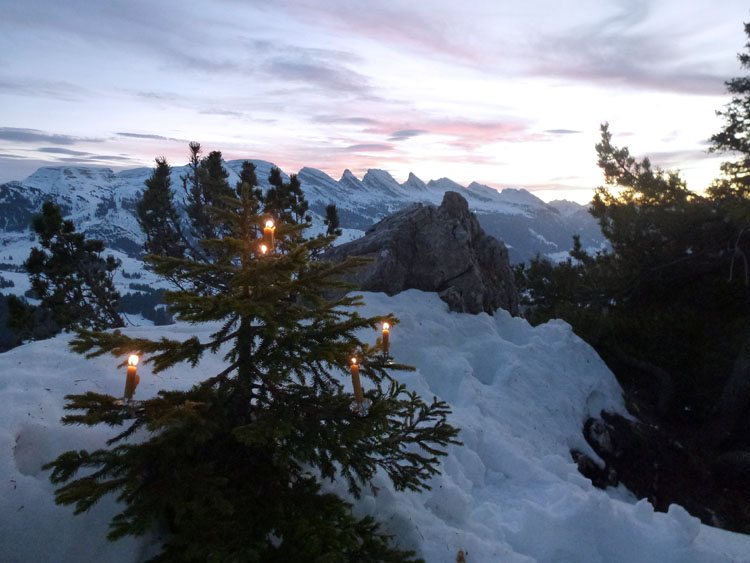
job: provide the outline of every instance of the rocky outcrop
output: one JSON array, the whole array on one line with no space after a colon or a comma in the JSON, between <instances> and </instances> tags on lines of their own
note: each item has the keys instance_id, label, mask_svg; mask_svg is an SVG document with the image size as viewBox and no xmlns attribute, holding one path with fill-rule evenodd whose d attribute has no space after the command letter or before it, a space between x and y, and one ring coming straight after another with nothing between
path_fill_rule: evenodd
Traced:
<instances>
[{"instance_id":1,"label":"rocky outcrop","mask_svg":"<svg viewBox=\"0 0 750 563\"><path fill-rule=\"evenodd\" d=\"M349 256L371 257L373 261L354 271L348 279L365 291L385 292L390 295L409 289L437 292L453 311L473 313L486 312L491 314L500 307L515 315L519 312L519 302L507 250L503 243L485 234L475 217L469 210L467 201L457 192L446 192L440 206L416 204L387 217L369 229L364 237L332 249L325 254L325 259L340 261Z\"/></svg>"},{"instance_id":2,"label":"rocky outcrop","mask_svg":"<svg viewBox=\"0 0 750 563\"><path fill-rule=\"evenodd\" d=\"M678 504L706 524L742 533L750 533L750 494L747 487L748 472L742 470L746 461L750 468L750 452L733 452L721 455L683 438L677 439L668 431L655 425L644 423L602 410L600 418L590 418L584 424L584 435L586 440L604 463L603 467L581 452L570 451L581 473L590 479L594 485L603 488L621 483L639 499L646 498L657 511L668 512L671 504Z\"/></svg>"}]
</instances>

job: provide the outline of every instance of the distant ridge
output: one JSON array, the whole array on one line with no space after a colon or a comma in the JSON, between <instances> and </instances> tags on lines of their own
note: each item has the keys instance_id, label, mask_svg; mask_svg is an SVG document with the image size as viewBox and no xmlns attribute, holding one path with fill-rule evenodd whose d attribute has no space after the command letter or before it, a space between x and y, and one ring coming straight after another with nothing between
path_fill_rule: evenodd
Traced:
<instances>
[{"instance_id":1,"label":"distant ridge","mask_svg":"<svg viewBox=\"0 0 750 563\"><path fill-rule=\"evenodd\" d=\"M507 188L502 191L474 182L465 187L448 178L424 181L411 172L404 183L398 183L388 171L370 168L360 180L347 168L338 181L316 168L304 167L297 174L310 207L314 230L322 231L326 205L337 204L345 241L355 238L386 215L415 203L439 205L446 191L455 191L463 196L487 233L506 242L512 262L526 261L538 254L561 258L571 248L573 234L580 234L583 246L599 248L604 241L599 228L583 206L570 202L546 203L524 189ZM79 230L103 240L111 247L135 256L141 251L143 239L134 214L136 199L153 169L144 167L114 172L107 167L51 166L41 168L25 179L0 185L0 243L12 233L26 233L33 214L38 212L43 202L50 199L61 205L66 216L74 221ZM256 174L262 189L270 188L267 179L274 164L268 161L248 159L256 166ZM172 167L172 184L178 199L184 198L181 177L187 173L187 166ZM231 185L238 181L244 159L225 161ZM285 180L290 176L282 171Z\"/></svg>"}]
</instances>

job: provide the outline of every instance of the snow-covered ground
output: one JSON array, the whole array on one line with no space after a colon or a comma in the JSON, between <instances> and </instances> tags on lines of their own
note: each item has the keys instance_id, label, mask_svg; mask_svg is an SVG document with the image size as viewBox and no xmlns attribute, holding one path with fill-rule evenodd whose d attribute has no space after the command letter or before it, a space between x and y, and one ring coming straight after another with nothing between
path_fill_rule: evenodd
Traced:
<instances>
[{"instance_id":1,"label":"snow-covered ground","mask_svg":"<svg viewBox=\"0 0 750 563\"><path fill-rule=\"evenodd\" d=\"M583 420L603 409L625 413L619 386L600 358L560 320L534 328L500 310L495 316L450 313L438 296L413 290L391 297L369 292L363 314L395 313L402 321L391 333L393 357L418 368L416 372L396 375L428 399L435 395L453 405L452 423L460 427L463 446L451 446L441 474L432 481L432 490L423 493L395 492L384 475L377 476L378 496L366 495L354 504L357 515L373 514L401 547L415 549L428 563L455 562L458 549L464 550L470 563L502 562L657 563L750 562L750 537L705 527L676 505L667 514L655 513L646 500L638 501L622 489L600 491L578 473L568 451L573 447L596 457L581 435ZM99 447L112 431L60 425L64 395L92 390L121 396L126 378L117 358L101 357L89 361L68 351L69 334L51 340L31 343L0 355L0 562L136 562L154 554L154 538L129 538L110 544L105 538L107 524L116 508L110 499L81 516L73 516L71 508L54 506L53 487L39 467L65 450ZM147 366L139 368L141 379L135 398L144 398L163 388L183 388L221 368L220 356L208 358L198 371L180 365L154 377ZM155 338L168 331L170 336L206 335L214 327L179 324L168 327L131 327L127 333ZM326 487L346 496L344 484L332 483Z\"/></svg>"}]
</instances>

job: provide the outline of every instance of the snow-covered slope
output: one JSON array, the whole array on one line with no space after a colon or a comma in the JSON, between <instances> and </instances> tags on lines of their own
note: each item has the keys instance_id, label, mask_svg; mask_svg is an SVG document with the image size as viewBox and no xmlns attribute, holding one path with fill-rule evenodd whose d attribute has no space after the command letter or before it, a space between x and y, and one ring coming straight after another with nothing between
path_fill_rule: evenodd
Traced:
<instances>
[{"instance_id":1,"label":"snow-covered slope","mask_svg":"<svg viewBox=\"0 0 750 563\"><path fill-rule=\"evenodd\" d=\"M465 187L447 178L425 182L412 174L400 185L387 171L370 169L360 181L347 169L337 181L318 169L305 167L297 173L308 201L315 229L321 230L326 205L334 202L338 207L341 224L349 236L356 236L387 215L414 203L439 204L446 190L457 191L463 195L487 232L509 245L511 261L526 261L538 253L544 255L571 249L573 233L581 233L584 247L600 247L602 237L597 225L582 206L577 206L580 213L573 213L569 207L563 212L545 203L526 190L506 189L501 192L475 182ZM114 173L107 167L43 167L24 180L0 185L0 246L18 238L14 233L27 233L31 218L48 198L62 206L65 215L73 220L80 231L105 241L108 247L137 257L142 248L143 238L134 216L136 199L152 169L140 168ZM172 185L178 199L185 198L181 178L187 171L186 165L172 168ZM272 162L251 160L256 166L256 174L261 186L267 188ZM225 162L230 184L235 185L242 167L244 159ZM529 228L541 234L542 238L529 235Z\"/></svg>"},{"instance_id":2,"label":"snow-covered slope","mask_svg":"<svg viewBox=\"0 0 750 563\"><path fill-rule=\"evenodd\" d=\"M581 435L583 421L603 409L625 413L616 379L590 347L574 335L567 324L557 320L535 328L501 310L494 316L450 313L436 295L412 290L392 297L366 293L365 315L393 312L403 321L391 332L392 352L399 361L416 366L417 371L397 376L427 399L437 396L452 404L452 422L461 428L462 446L452 446L430 491L422 493L395 492L383 475L376 476L380 494L364 496L354 504L357 515L373 514L401 547L415 549L428 563L455 562L458 549L466 551L468 562L687 563L750 561L750 537L705 527L679 507L672 506L668 514L654 512L647 500L636 501L624 490L600 491L578 473L569 452L572 447L596 457ZM115 368L119 359L104 357L87 360L67 352L68 335L29 344L0 355L0 558L3 562L140 561L153 552L154 537L106 542L106 524L116 509L111 499L74 518L71 508L54 506L51 486L40 464L71 448L97 448L112 432L59 425L64 395L94 390L119 396L123 392L124 370ZM143 366L136 398L150 396L160 389L184 388L221 368L221 354L209 358L196 370L181 365L155 377ZM126 328L130 335L185 337L194 334L205 335L217 327L178 325L170 327ZM346 485L332 482L327 487L345 496Z\"/></svg>"}]
</instances>

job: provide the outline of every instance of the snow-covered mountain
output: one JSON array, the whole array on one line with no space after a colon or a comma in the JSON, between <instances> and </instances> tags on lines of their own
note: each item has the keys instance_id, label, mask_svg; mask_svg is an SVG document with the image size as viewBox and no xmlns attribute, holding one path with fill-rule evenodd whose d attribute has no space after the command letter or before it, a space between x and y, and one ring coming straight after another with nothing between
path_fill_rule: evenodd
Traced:
<instances>
[{"instance_id":1,"label":"snow-covered mountain","mask_svg":"<svg viewBox=\"0 0 750 563\"><path fill-rule=\"evenodd\" d=\"M737 563L749 561L750 537L705 526L679 506L671 505L667 513L656 512L647 499L638 500L623 488L600 490L578 472L569 450L575 449L598 459L581 432L585 420L604 409L625 414L621 389L602 359L561 320L534 327L500 309L494 316L451 313L437 295L411 290L392 297L375 293L365 294L364 316L395 313L402 321L391 333L391 351L397 360L415 367L416 371L395 374L400 381L430 402L434 396L451 404L450 422L461 428L461 446L451 445L429 492L397 492L382 472L376 475L377 496L366 488L360 500L349 497L346 482L326 482L326 488L354 502L356 516L373 515L400 548L412 549L429 563L455 562L461 549L470 563ZM97 449L120 428L65 426L60 423L65 394L93 391L121 396L126 372L117 366L121 359L105 356L88 360L69 351L70 334L33 342L0 355L0 562L84 562L135 563L156 555L159 538L156 534L107 542L107 523L121 508L108 496L78 517L71 507L56 506L48 472L41 470L42 464L71 449ZM195 370L182 364L153 375L148 364L138 368L141 379L135 399L151 397L160 389L184 389L225 367L222 353L207 356ZM178 324L170 327L128 327L125 331L132 337L204 338L219 326ZM373 344L376 333L360 335Z\"/></svg>"},{"instance_id":2,"label":"snow-covered mountain","mask_svg":"<svg viewBox=\"0 0 750 563\"><path fill-rule=\"evenodd\" d=\"M336 203L346 241L357 236L388 214L414 203L439 204L446 190L458 191L466 198L487 233L505 242L509 249L512 262L526 261L536 255L564 255L572 246L572 234L580 234L584 247L600 248L603 242L599 227L583 206L570 202L547 204L526 190L506 189L501 192L476 182L463 186L447 178L424 182L412 173L404 183L398 183L387 171L370 169L360 180L347 169L338 181L317 169L305 167L297 173L312 213L314 226L321 230L326 205ZM32 215L38 212L44 200L51 199L61 205L66 216L73 219L78 229L89 236L104 240L110 248L136 257L142 248L143 238L134 216L135 202L152 170L148 168L138 168L115 173L108 168L63 166L41 168L24 180L0 185L0 244L5 246L28 236L28 228ZM267 180L273 163L253 159L261 186L268 188ZM244 159L225 162L230 184L235 185ZM181 176L187 172L186 167L173 167L172 182L179 198L183 195Z\"/></svg>"}]
</instances>

